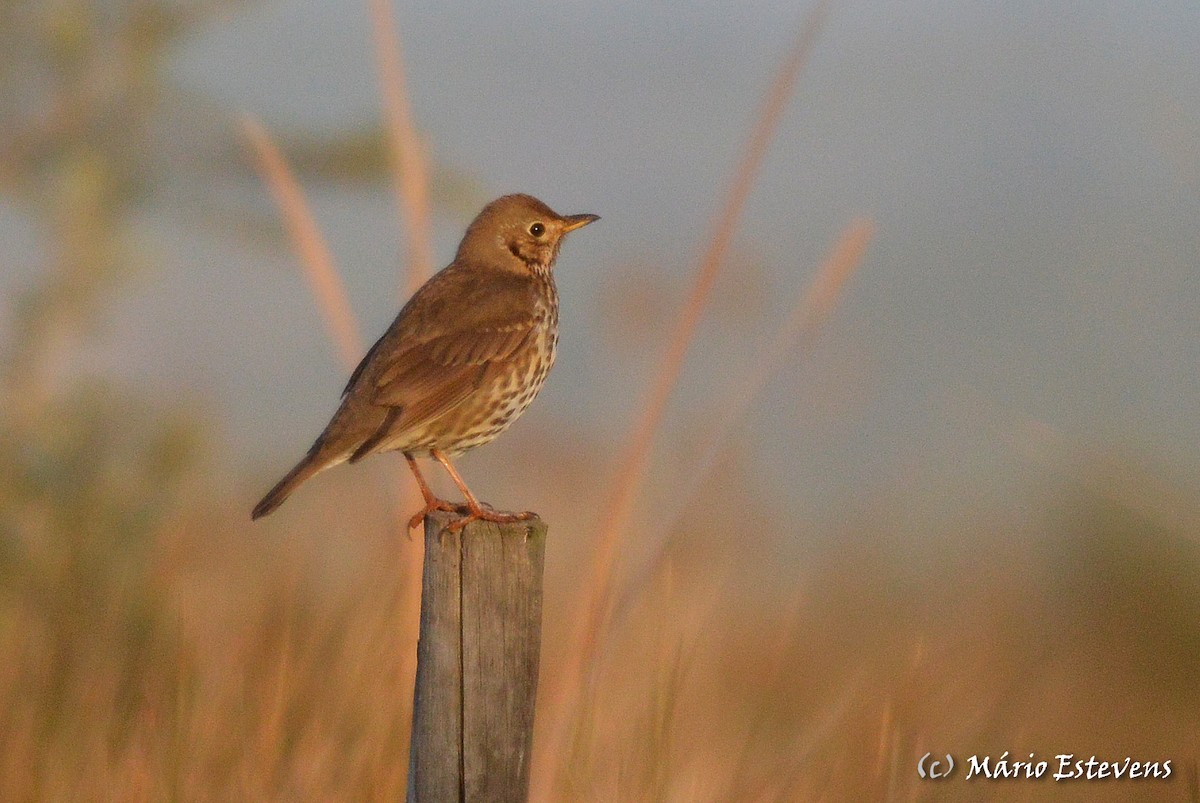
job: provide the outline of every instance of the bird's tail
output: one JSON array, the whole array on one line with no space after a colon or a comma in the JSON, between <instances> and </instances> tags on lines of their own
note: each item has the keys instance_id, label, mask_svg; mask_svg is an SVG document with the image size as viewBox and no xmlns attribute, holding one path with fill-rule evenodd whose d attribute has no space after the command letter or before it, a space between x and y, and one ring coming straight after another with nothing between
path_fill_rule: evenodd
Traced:
<instances>
[{"instance_id":1,"label":"bird's tail","mask_svg":"<svg viewBox=\"0 0 1200 803\"><path fill-rule=\"evenodd\" d=\"M252 512L252 520L256 520L271 513L282 504L299 485L333 464L326 455L322 454L319 441L300 462L271 489L255 507Z\"/></svg>"}]
</instances>

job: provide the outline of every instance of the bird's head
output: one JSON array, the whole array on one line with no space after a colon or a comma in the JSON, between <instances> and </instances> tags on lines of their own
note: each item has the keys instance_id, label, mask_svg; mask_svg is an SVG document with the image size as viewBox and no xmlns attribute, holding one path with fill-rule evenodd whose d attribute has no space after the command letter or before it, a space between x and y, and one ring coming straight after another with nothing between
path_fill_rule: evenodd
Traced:
<instances>
[{"instance_id":1,"label":"bird's head","mask_svg":"<svg viewBox=\"0 0 1200 803\"><path fill-rule=\"evenodd\" d=\"M552 267L565 234L600 219L595 214L559 215L538 199L523 193L501 197L485 206L468 228L459 247L456 260L499 266L518 272L544 273Z\"/></svg>"}]
</instances>

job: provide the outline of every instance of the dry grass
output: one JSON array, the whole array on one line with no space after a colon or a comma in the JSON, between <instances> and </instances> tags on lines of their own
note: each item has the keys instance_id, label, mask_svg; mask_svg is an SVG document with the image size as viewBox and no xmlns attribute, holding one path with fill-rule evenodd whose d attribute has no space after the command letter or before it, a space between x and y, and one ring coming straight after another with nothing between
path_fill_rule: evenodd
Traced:
<instances>
[{"instance_id":1,"label":"dry grass","mask_svg":"<svg viewBox=\"0 0 1200 803\"><path fill-rule=\"evenodd\" d=\"M1160 533L1115 523L1107 536L1081 523L1077 535L1055 525L1042 533L978 532L974 543L989 559L949 547L962 533L920 531L883 507L846 524L836 549L808 551L794 560L802 581L764 582L779 554L771 532L789 525L769 519L755 548L729 550L727 528L693 529L685 560L677 555L606 644L594 667L596 693L585 702L564 800L843 800L924 798L933 793L915 779L912 762L925 751L1117 750L1137 756L1188 758L1195 738L1195 622L1153 578L1175 578L1181 595L1199 591L1193 554L1191 573L1180 571L1181 541L1196 533ZM418 579L398 569L397 540L378 519L327 509L312 495L295 500L302 527L281 527L277 537L245 523L242 509L218 518L212 505L182 516L154 537L154 560L139 581L106 591L91 610L23 595L6 574L0 633L0 799L96 799L98 789L127 800L391 800L403 795L411 680L404 675L413 636L401 598ZM1065 793L1078 799L1129 799L1130 787L959 786L949 796ZM369 510L379 502L353 478L335 476L331 494L350 510ZM1169 799L1187 798L1183 766L1175 783L1134 787L1132 793ZM1071 519L1095 515L1116 522L1124 508L1095 500L1067 510ZM1156 558L1130 569L1126 544ZM745 499L747 478L736 475L724 492ZM75 592L65 578L49 584L67 604ZM561 628L561 612L547 607L547 628ZM903 542L920 540L923 559Z\"/></svg>"}]
</instances>

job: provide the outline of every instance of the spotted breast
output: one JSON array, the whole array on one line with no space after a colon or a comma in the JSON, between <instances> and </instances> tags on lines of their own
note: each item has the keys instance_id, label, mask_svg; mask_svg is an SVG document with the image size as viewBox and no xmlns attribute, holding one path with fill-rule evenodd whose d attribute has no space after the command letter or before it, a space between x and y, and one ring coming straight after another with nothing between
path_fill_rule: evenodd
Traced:
<instances>
[{"instance_id":1,"label":"spotted breast","mask_svg":"<svg viewBox=\"0 0 1200 803\"><path fill-rule=\"evenodd\" d=\"M431 449L439 449L453 456L492 441L508 428L528 408L542 388L555 361L558 341L558 296L552 275L547 271L537 275L539 290L533 316L534 324L522 347L464 401L444 415L426 425L419 434L413 432L407 442L393 446L408 452L427 452Z\"/></svg>"}]
</instances>

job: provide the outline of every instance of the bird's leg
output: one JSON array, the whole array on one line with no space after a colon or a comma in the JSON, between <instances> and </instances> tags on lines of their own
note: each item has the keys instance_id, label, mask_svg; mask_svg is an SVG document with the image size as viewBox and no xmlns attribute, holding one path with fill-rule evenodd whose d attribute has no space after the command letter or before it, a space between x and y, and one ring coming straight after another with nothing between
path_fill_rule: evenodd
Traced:
<instances>
[{"instance_id":1,"label":"bird's leg","mask_svg":"<svg viewBox=\"0 0 1200 803\"><path fill-rule=\"evenodd\" d=\"M534 517L534 513L526 512L513 514L501 513L485 508L476 498L446 456L441 450L431 449L430 454L443 465L449 475L466 499L468 511L464 517L452 522L447 528L451 530L460 530L472 521L481 520L499 523L509 523L528 520Z\"/></svg>"},{"instance_id":2,"label":"bird's leg","mask_svg":"<svg viewBox=\"0 0 1200 803\"><path fill-rule=\"evenodd\" d=\"M413 473L425 503L424 508L413 515L409 522L409 529L416 529L430 512L437 510L456 512L456 508L448 502L437 498L433 493L423 476L414 457L407 451L404 455Z\"/></svg>"}]
</instances>

